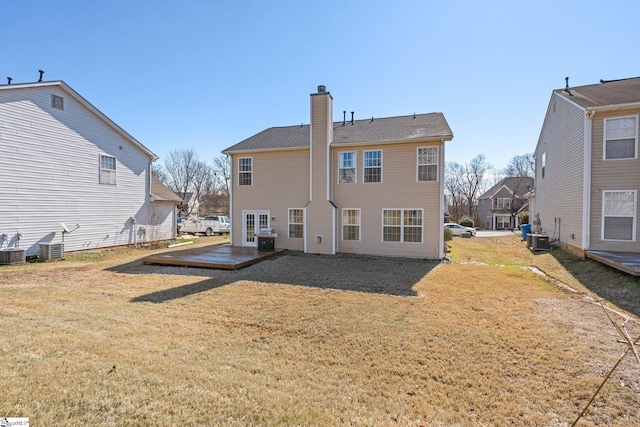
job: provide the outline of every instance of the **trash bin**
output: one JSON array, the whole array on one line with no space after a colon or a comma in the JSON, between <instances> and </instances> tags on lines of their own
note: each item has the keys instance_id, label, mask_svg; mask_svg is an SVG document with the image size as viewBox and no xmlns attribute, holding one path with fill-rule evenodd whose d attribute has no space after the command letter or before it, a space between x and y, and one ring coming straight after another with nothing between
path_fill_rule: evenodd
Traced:
<instances>
[{"instance_id":1,"label":"trash bin","mask_svg":"<svg viewBox=\"0 0 640 427\"><path fill-rule=\"evenodd\" d=\"M525 240L527 239L527 234L530 234L531 232L531 224L523 224L521 225L522 235L522 239Z\"/></svg>"}]
</instances>

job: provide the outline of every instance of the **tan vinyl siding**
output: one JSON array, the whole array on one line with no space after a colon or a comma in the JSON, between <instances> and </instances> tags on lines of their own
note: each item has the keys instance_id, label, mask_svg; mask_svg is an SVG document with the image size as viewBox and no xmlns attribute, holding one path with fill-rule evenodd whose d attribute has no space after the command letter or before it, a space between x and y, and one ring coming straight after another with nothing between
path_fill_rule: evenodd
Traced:
<instances>
[{"instance_id":1,"label":"tan vinyl siding","mask_svg":"<svg viewBox=\"0 0 640 427\"><path fill-rule=\"evenodd\" d=\"M536 214L539 214L542 232L548 234L551 239L558 239L562 242L577 247L582 247L584 160L584 127L585 115L583 110L553 93L548 109L535 153L536 159L536 175L535 179L536 191L536 211L531 213L531 221L536 220ZM541 162L544 153L546 153L545 175L542 179Z\"/></svg>"},{"instance_id":2,"label":"tan vinyl siding","mask_svg":"<svg viewBox=\"0 0 640 427\"><path fill-rule=\"evenodd\" d=\"M329 202L329 177L332 173L329 156L329 142L332 138L333 127L332 122L332 101L330 93L316 94L311 96L311 167L312 171L311 194L311 201L306 209L307 219L306 230L307 252L329 254L333 253L334 215L334 209ZM315 236L322 236L322 242L317 244Z\"/></svg>"},{"instance_id":3,"label":"tan vinyl siding","mask_svg":"<svg viewBox=\"0 0 640 427\"><path fill-rule=\"evenodd\" d=\"M280 236L275 240L277 248L284 248L303 251L303 239L288 239L288 208L304 208L308 201L309 187L309 149L299 150L260 152L249 154L235 154L231 155L232 167L233 214L232 221L233 246L242 246L243 210L270 210L270 216L276 218L271 220L271 226ZM253 186L237 186L237 166L239 157L253 157Z\"/></svg>"},{"instance_id":4,"label":"tan vinyl siding","mask_svg":"<svg viewBox=\"0 0 640 427\"><path fill-rule=\"evenodd\" d=\"M597 112L592 121L592 156L591 165L592 169L591 194L591 207L590 211L591 225L590 229L591 237L591 244L589 249L594 250L609 251L640 252L640 237L638 233L638 212L636 212L636 231L635 242L613 241L602 241L602 199L603 191L610 190L618 191L627 190L637 190L640 195L640 159L629 159L603 160L603 141L604 119L609 118L639 114L640 109L628 111L604 112Z\"/></svg>"},{"instance_id":5,"label":"tan vinyl siding","mask_svg":"<svg viewBox=\"0 0 640 427\"><path fill-rule=\"evenodd\" d=\"M419 257L434 259L439 258L440 230L442 219L442 200L440 181L424 182L417 182L417 147L437 146L441 151L444 146L439 143L413 143L409 144L388 144L345 147L334 147L332 151L332 163L338 165L338 152L355 151L357 156L357 184L338 184L338 172L336 167L332 176L334 200L341 213L343 208L361 209L361 241L342 240L342 216L338 214L338 251L345 253L364 253L374 255L381 255ZM382 209L423 209L423 243L382 242ZM383 183L362 183L363 151L383 150ZM441 168L437 174L441 178ZM443 157L439 152L439 159Z\"/></svg>"}]
</instances>

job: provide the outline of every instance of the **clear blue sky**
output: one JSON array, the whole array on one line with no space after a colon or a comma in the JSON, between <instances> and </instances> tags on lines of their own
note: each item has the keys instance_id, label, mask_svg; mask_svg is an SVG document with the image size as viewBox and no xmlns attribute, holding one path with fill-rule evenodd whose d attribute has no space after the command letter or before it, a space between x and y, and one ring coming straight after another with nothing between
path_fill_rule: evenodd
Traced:
<instances>
[{"instance_id":1,"label":"clear blue sky","mask_svg":"<svg viewBox=\"0 0 640 427\"><path fill-rule=\"evenodd\" d=\"M334 120L342 120L342 110L355 111L355 118L383 117L443 111L455 135L446 150L447 161L466 162L481 152L496 167L504 167L511 157L534 150L552 89L562 88L568 75L572 86L596 83L600 80L640 76L639 25L640 7L637 1L446 1L349 1L320 1L108 0L0 0L0 83L9 75L15 83L37 81L39 68L45 70L45 80L63 80L161 158L178 147L194 148L205 161L220 155L220 151L268 127L309 123L309 95L322 83L334 96Z\"/></svg>"}]
</instances>

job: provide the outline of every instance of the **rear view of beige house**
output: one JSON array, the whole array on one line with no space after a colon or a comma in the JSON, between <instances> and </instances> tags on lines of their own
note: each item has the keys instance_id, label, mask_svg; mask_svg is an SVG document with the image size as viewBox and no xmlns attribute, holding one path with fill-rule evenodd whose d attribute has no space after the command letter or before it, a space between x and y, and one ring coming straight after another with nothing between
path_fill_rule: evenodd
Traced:
<instances>
[{"instance_id":1,"label":"rear view of beige house","mask_svg":"<svg viewBox=\"0 0 640 427\"><path fill-rule=\"evenodd\" d=\"M638 157L638 125L640 110L640 78L630 78L571 88L559 89L553 91L535 152L536 162L535 190L531 194L531 218L535 229L545 233L562 246L586 257L614 259L623 254L629 259L639 259L640 243L638 239L638 191L640 187L640 161ZM633 267L626 272L634 273Z\"/></svg>"},{"instance_id":2,"label":"rear view of beige house","mask_svg":"<svg viewBox=\"0 0 640 427\"><path fill-rule=\"evenodd\" d=\"M438 259L443 258L444 170L444 145L454 137L442 113L435 113L360 120L349 119L333 122L333 97L324 86L318 86L318 92L310 95L311 124L269 128L223 151L231 157L232 190L231 195L231 245L257 247L256 232L262 228L272 228L278 235L275 240L275 247L320 254L349 253Z\"/></svg>"}]
</instances>

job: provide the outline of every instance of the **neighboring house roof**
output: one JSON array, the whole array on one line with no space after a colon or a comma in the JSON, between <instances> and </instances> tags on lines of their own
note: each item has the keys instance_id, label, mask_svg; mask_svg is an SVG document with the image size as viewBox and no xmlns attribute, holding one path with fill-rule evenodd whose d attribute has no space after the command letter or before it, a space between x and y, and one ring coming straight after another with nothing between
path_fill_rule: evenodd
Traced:
<instances>
[{"instance_id":1,"label":"neighboring house roof","mask_svg":"<svg viewBox=\"0 0 640 427\"><path fill-rule=\"evenodd\" d=\"M599 107L640 103L640 77L607 81L601 80L601 83L575 87L570 87L570 94L564 89L555 89L554 93L570 100L587 109L596 109Z\"/></svg>"},{"instance_id":2,"label":"neighboring house roof","mask_svg":"<svg viewBox=\"0 0 640 427\"><path fill-rule=\"evenodd\" d=\"M151 190L152 201L166 201L178 203L182 203L182 199L177 195L157 178L152 175Z\"/></svg>"},{"instance_id":3,"label":"neighboring house roof","mask_svg":"<svg viewBox=\"0 0 640 427\"><path fill-rule=\"evenodd\" d=\"M366 143L379 143L408 142L430 140L449 140L453 139L453 133L442 113L434 113L382 118L376 118L350 121L333 123L333 138L332 145ZM239 151L247 151L294 148L308 148L310 144L310 124L285 127L277 127L269 128L226 149L223 153Z\"/></svg>"},{"instance_id":4,"label":"neighboring house roof","mask_svg":"<svg viewBox=\"0 0 640 427\"><path fill-rule=\"evenodd\" d=\"M37 82L33 83L11 84L4 84L0 85L0 90L14 90L28 88L32 88L53 86L57 86L79 102L101 119L109 126L143 152L155 161L159 157L156 155L115 123L83 97L74 90L63 81L59 81Z\"/></svg>"},{"instance_id":5,"label":"neighboring house roof","mask_svg":"<svg viewBox=\"0 0 640 427\"><path fill-rule=\"evenodd\" d=\"M479 199L489 199L493 197L502 187L508 188L513 194L514 190L517 196L523 198L526 193L530 192L533 188L534 178L528 177L506 177L480 196Z\"/></svg>"},{"instance_id":6,"label":"neighboring house roof","mask_svg":"<svg viewBox=\"0 0 640 427\"><path fill-rule=\"evenodd\" d=\"M179 197L181 197L183 202L187 203L190 202L194 195L194 193L192 192L181 192L177 193Z\"/></svg>"}]
</instances>

